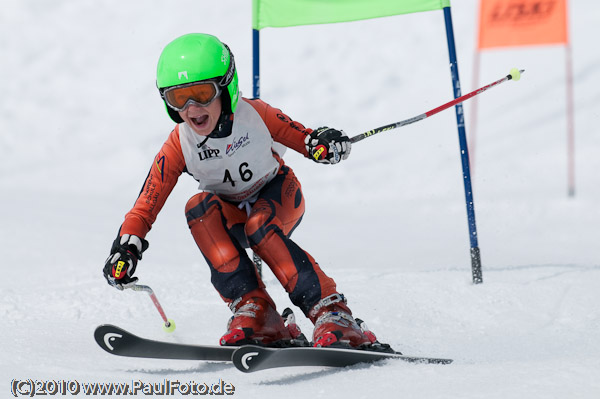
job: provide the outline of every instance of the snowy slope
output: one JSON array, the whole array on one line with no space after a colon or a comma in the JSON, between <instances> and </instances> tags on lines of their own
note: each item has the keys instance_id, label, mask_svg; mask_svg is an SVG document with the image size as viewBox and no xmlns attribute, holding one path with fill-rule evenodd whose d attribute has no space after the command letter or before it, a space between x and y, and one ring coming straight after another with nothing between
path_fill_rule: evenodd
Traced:
<instances>
[{"instance_id":1,"label":"snowy slope","mask_svg":"<svg viewBox=\"0 0 600 399\"><path fill-rule=\"evenodd\" d=\"M8 398L12 379L65 380L83 382L161 382L165 379L213 383L221 379L236 386L236 398L374 397L441 398L600 398L600 208L600 134L600 55L596 49L600 5L591 0L572 1L570 13L575 83L577 196L567 198L564 49L558 46L503 50L482 54L480 84L496 80L516 66L527 70L519 83L508 82L480 96L474 182L476 216L484 268L482 285L471 285L468 235L454 112L450 109L425 121L357 143L348 162L332 167L314 164L289 151L285 157L302 181L308 210L294 240L311 252L347 296L353 309L383 339L404 353L455 358L453 366L417 366L394 362L337 370L306 368L266 371L248 376L221 364L116 358L98 349L91 336L97 324L114 323L142 336L179 342L216 344L230 314L210 284L209 272L188 231L182 209L197 187L192 179L183 176L148 237L151 245L137 271L142 282L153 287L169 316L177 322L177 332L167 337L149 299L142 293L116 291L106 285L100 270L123 216L135 199L153 157L172 127L154 86L156 61L164 44L184 33L198 31L218 35L235 53L243 93L251 95L251 3L229 0L152 2L3 0L0 16L1 99L0 103L1 271L0 395ZM262 31L262 98L308 126L332 125L354 134L424 112L452 99L442 12L434 12L350 23ZM477 0L461 0L452 5L463 92L470 91L476 31ZM268 288L283 310L290 302L272 274L265 273ZM307 320L299 321L306 332L312 331Z\"/></svg>"}]
</instances>

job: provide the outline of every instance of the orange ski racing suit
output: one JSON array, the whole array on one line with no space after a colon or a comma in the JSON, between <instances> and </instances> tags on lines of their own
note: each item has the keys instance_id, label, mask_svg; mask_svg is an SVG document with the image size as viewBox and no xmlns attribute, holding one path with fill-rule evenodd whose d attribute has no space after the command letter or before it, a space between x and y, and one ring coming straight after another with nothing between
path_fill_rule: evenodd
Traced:
<instances>
[{"instance_id":1,"label":"orange ski racing suit","mask_svg":"<svg viewBox=\"0 0 600 399\"><path fill-rule=\"evenodd\" d=\"M191 233L210 268L212 283L225 302L229 304L246 294L255 291L267 296L263 283L245 249L250 248L268 265L287 292L293 304L297 306L307 315L312 307L322 299L336 293L336 283L323 272L314 258L289 238L301 221L305 208L301 186L291 168L285 164L280 154L282 146L292 149L308 157L305 139L312 131L261 100L242 98L234 114L230 130L218 137L197 135L186 123L177 124L155 158L140 194L133 207L126 215L119 234L129 234L144 238L147 234L181 174L185 172L197 179L201 191L190 199L184 210Z\"/></svg>"}]
</instances>

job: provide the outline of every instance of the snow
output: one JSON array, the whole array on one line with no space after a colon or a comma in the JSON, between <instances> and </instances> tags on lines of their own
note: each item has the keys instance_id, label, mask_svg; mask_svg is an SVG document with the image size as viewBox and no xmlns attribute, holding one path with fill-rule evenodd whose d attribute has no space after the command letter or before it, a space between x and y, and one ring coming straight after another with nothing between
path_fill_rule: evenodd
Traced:
<instances>
[{"instance_id":1,"label":"snow","mask_svg":"<svg viewBox=\"0 0 600 399\"><path fill-rule=\"evenodd\" d=\"M234 50L243 94L251 96L251 3L230 0L153 2L4 0L0 20L0 52L2 60L0 119L1 254L0 317L5 323L1 333L0 392L7 398L13 381L29 379L88 382L160 382L171 380L233 384L238 398L483 398L600 398L600 210L599 152L600 58L596 49L600 4L591 0L571 1L570 14L574 75L576 147L576 196L567 197L565 48L557 46L490 51L482 54L479 86L497 80L515 66L526 70L519 82L507 82L478 97L479 116L473 182L484 284L471 284L468 233L454 110L447 110L426 120L356 143L348 161L334 167L317 165L288 150L285 157L302 181L308 211L294 237L336 281L354 311L385 341L406 354L454 358L451 366L415 365L392 361L343 369L293 368L244 374L225 364L114 357L99 349L92 338L98 324L113 323L144 337L175 342L216 344L230 314L210 284L209 272L188 231L182 210L197 188L193 179L183 176L148 237L151 245L137 271L141 282L152 286L169 317L176 321L177 329L171 336L162 331L160 317L145 293L116 291L105 283L100 270L123 216L135 200L154 155L172 128L154 85L156 61L164 44L181 34L198 31L216 34ZM430 12L358 22L261 31L262 98L309 127L331 125L355 134L428 111L452 98L442 12ZM452 7L463 92L471 91L476 30L477 0L461 0ZM291 303L272 274L265 272L265 282L282 310ZM310 333L310 322L300 317L301 328ZM468 125L472 103L464 104Z\"/></svg>"}]
</instances>

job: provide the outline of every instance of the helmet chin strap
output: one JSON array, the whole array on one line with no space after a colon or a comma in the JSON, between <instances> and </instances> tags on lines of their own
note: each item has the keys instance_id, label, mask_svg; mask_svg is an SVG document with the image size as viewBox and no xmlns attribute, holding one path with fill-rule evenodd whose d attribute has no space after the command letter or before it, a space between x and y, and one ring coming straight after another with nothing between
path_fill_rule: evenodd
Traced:
<instances>
[{"instance_id":1,"label":"helmet chin strap","mask_svg":"<svg viewBox=\"0 0 600 399\"><path fill-rule=\"evenodd\" d=\"M214 138L221 138L228 137L232 132L233 118L234 118L233 114L227 113L224 111L222 111L216 126L214 130L207 137Z\"/></svg>"}]
</instances>

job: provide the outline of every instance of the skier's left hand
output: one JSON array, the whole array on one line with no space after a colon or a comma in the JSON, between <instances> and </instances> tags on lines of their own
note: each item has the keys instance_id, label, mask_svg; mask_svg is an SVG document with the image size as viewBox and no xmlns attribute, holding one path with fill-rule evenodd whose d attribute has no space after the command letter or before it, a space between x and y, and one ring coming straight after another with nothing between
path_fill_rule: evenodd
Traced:
<instances>
[{"instance_id":1,"label":"skier's left hand","mask_svg":"<svg viewBox=\"0 0 600 399\"><path fill-rule=\"evenodd\" d=\"M319 163L331 164L335 164L348 158L351 150L351 143L349 137L342 131L327 127L320 127L305 137L305 145L310 158Z\"/></svg>"},{"instance_id":2,"label":"skier's left hand","mask_svg":"<svg viewBox=\"0 0 600 399\"><path fill-rule=\"evenodd\" d=\"M106 261L103 269L103 273L109 285L113 286L120 290L131 287L137 282L138 278L133 276L138 262L142 257L142 252L148 248L148 242L144 239L134 235L125 234L116 239L113 243L110 254Z\"/></svg>"}]
</instances>

